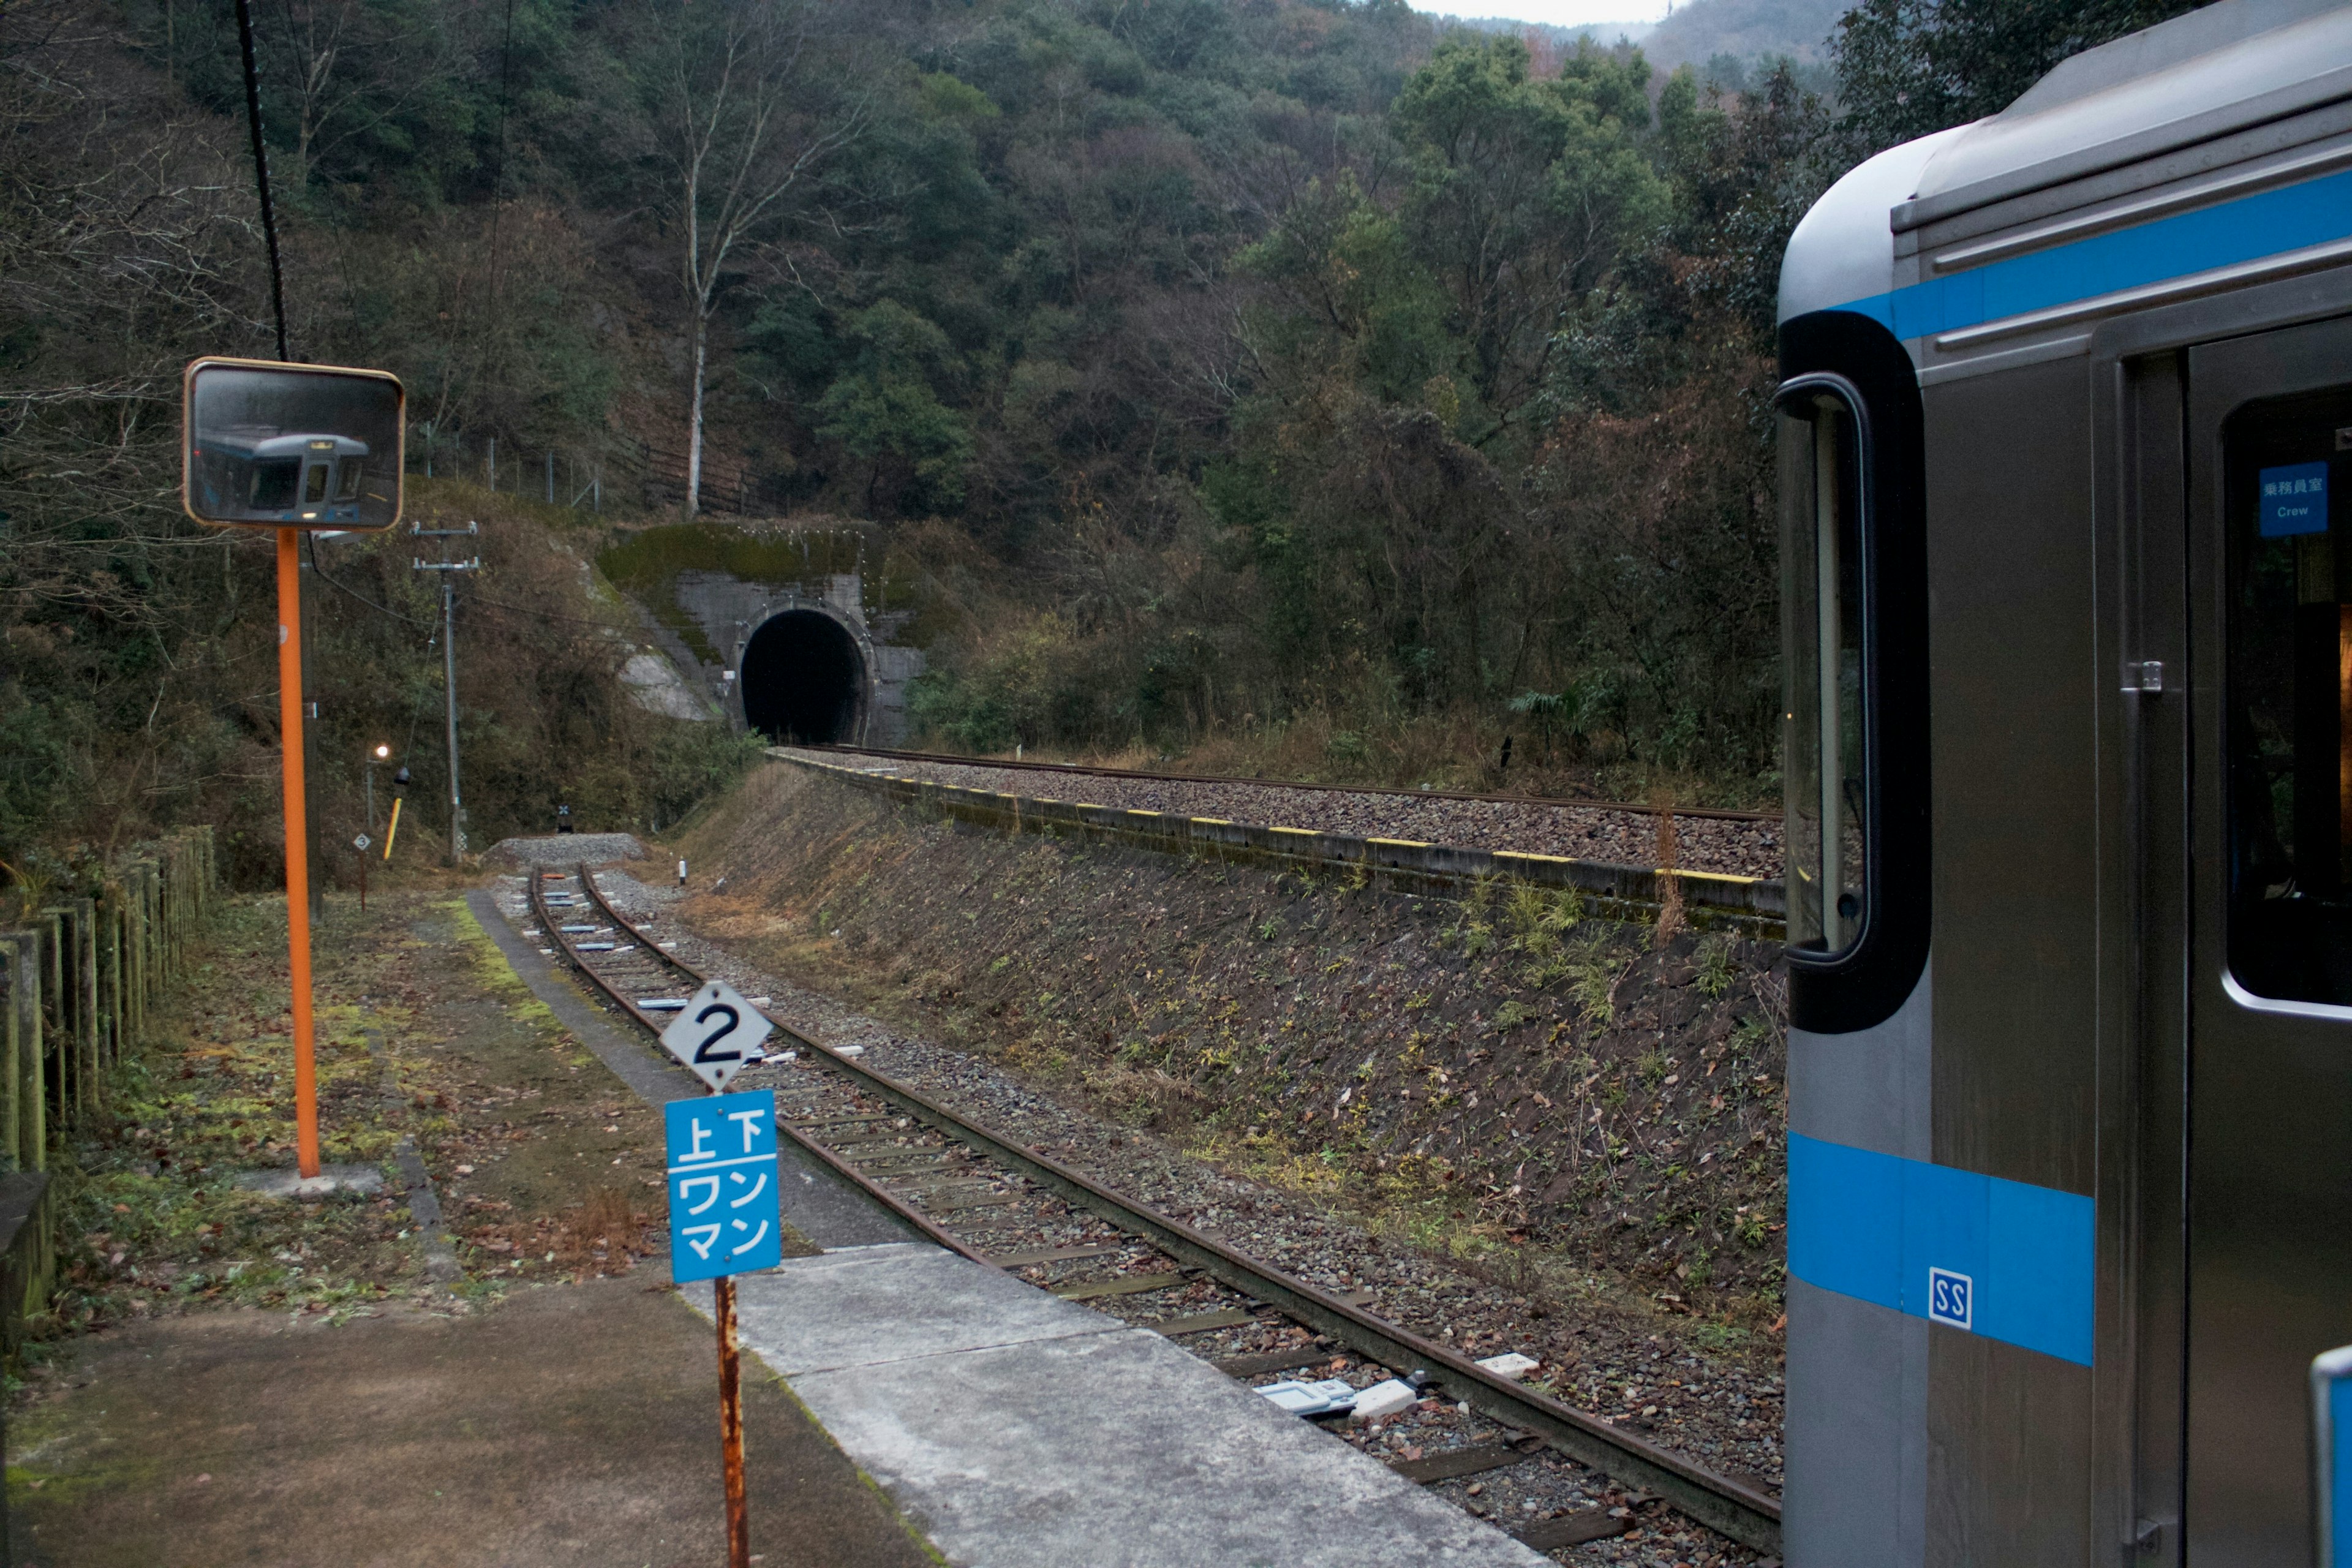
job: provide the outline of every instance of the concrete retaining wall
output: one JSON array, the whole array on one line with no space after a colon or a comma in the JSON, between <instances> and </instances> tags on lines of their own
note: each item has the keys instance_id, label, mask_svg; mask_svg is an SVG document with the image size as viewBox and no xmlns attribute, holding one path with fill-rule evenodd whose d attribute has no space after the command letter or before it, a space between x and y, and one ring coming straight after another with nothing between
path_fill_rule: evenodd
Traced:
<instances>
[{"instance_id":1,"label":"concrete retaining wall","mask_svg":"<svg viewBox=\"0 0 2352 1568\"><path fill-rule=\"evenodd\" d=\"M1415 891L1454 892L1494 879L1579 891L1596 914L1643 921L1654 919L1670 884L1678 886L1685 917L1697 929L1738 929L1759 938L1785 939L1785 889L1779 880L1680 869L1651 868L1567 858L1470 848L1184 816L971 789L875 770L862 770L771 749L771 757L923 809L1000 831L1066 834L1197 858L1365 876Z\"/></svg>"},{"instance_id":2,"label":"concrete retaining wall","mask_svg":"<svg viewBox=\"0 0 2352 1568\"><path fill-rule=\"evenodd\" d=\"M47 1177L51 1152L79 1121L100 1108L110 1070L138 1037L163 987L180 973L191 938L211 917L219 889L213 830L207 826L136 849L111 865L97 896L65 899L0 931L0 1339L13 1351L26 1317L44 1308L55 1279L55 1249Z\"/></svg>"}]
</instances>

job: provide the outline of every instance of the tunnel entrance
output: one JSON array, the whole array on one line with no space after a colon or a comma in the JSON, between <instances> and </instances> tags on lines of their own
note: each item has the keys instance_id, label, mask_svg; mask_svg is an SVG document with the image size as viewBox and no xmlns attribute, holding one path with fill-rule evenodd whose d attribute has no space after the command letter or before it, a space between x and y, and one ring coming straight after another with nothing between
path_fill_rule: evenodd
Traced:
<instances>
[{"instance_id":1,"label":"tunnel entrance","mask_svg":"<svg viewBox=\"0 0 2352 1568\"><path fill-rule=\"evenodd\" d=\"M738 678L748 725L780 743L830 744L854 741L866 682L862 658L852 634L833 617L813 609L793 609L762 622L744 648Z\"/></svg>"}]
</instances>

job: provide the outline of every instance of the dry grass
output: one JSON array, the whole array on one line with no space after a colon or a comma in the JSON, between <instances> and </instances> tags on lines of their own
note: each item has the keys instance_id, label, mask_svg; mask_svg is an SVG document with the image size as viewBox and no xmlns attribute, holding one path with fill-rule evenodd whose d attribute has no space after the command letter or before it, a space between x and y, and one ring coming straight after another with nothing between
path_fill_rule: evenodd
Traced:
<instances>
[{"instance_id":1,"label":"dry grass","mask_svg":"<svg viewBox=\"0 0 2352 1568\"><path fill-rule=\"evenodd\" d=\"M1653 796L1653 804L1661 808L1656 818L1656 867L1661 875L1661 909L1653 934L1654 945L1663 949L1686 925L1682 879L1674 874L1678 868L1678 850L1676 826L1672 799L1662 794Z\"/></svg>"}]
</instances>

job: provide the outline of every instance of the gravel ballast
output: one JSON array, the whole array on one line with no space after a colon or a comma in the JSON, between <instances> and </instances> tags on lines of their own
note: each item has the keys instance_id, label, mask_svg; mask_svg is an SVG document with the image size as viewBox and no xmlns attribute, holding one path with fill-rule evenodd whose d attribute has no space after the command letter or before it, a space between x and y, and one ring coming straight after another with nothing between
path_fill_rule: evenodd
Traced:
<instances>
[{"instance_id":1,"label":"gravel ballast","mask_svg":"<svg viewBox=\"0 0 2352 1568\"><path fill-rule=\"evenodd\" d=\"M586 861L593 864L645 859L646 852L641 841L629 833L578 833L503 839L484 853L483 863L491 868L505 869L521 867L566 868Z\"/></svg>"},{"instance_id":2,"label":"gravel ballast","mask_svg":"<svg viewBox=\"0 0 2352 1568\"><path fill-rule=\"evenodd\" d=\"M1591 805L1297 788L1266 782L1182 780L1113 773L1080 773L1016 764L947 763L837 749L820 752L782 748L789 755L975 789L1126 809L1497 851L1532 853L1650 868L1659 865L1659 823L1652 813ZM1675 863L1685 869L1776 879L1783 872L1779 821L1678 814L1675 815Z\"/></svg>"}]
</instances>

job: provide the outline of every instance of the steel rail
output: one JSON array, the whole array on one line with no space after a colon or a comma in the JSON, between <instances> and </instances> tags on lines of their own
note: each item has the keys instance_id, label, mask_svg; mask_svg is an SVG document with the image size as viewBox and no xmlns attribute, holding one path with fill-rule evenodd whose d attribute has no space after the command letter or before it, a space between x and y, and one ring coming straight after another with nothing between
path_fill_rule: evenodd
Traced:
<instances>
[{"instance_id":1,"label":"steel rail","mask_svg":"<svg viewBox=\"0 0 2352 1568\"><path fill-rule=\"evenodd\" d=\"M1427 1369L1459 1399L1507 1425L1539 1433L1558 1450L1621 1482L1655 1493L1686 1515L1740 1543L1768 1553L1779 1552L1780 1509L1778 1500L1478 1365L1457 1352L1378 1317L1110 1188L1035 1150L991 1131L917 1090L824 1046L761 1008L776 1028L808 1051L913 1116L1054 1192L1064 1200L1143 1237L1164 1252L1393 1370ZM651 939L607 901L583 866L579 878L599 910L650 948ZM703 984L709 974L670 952L660 958Z\"/></svg>"},{"instance_id":2,"label":"steel rail","mask_svg":"<svg viewBox=\"0 0 2352 1568\"><path fill-rule=\"evenodd\" d=\"M1432 790L1236 776L1204 775L1115 768L1101 765L966 756L865 746L807 744L798 749L843 755L864 755L972 767L1051 771L1095 776L1218 785L1237 785L1344 794L1393 795L1420 800L1443 800L1614 811L1653 816L1669 813L1679 818L1700 818L1745 822L1780 822L1780 812L1741 811L1726 808L1671 807L1612 801L1492 793Z\"/></svg>"},{"instance_id":3,"label":"steel rail","mask_svg":"<svg viewBox=\"0 0 2352 1568\"><path fill-rule=\"evenodd\" d=\"M900 1218L927 1239L990 1268L998 1267L987 1258L841 1159L835 1152L779 1120L779 1130L810 1155ZM535 868L531 875L531 901L534 911L572 965L618 1007L658 1040L665 1026L587 963L552 918L543 900L543 884ZM699 987L709 977L664 951L646 933L618 915L596 890L584 865L575 874L599 910L637 939L642 949L689 977ZM797 1032L785 1030L798 1040Z\"/></svg>"}]
</instances>

